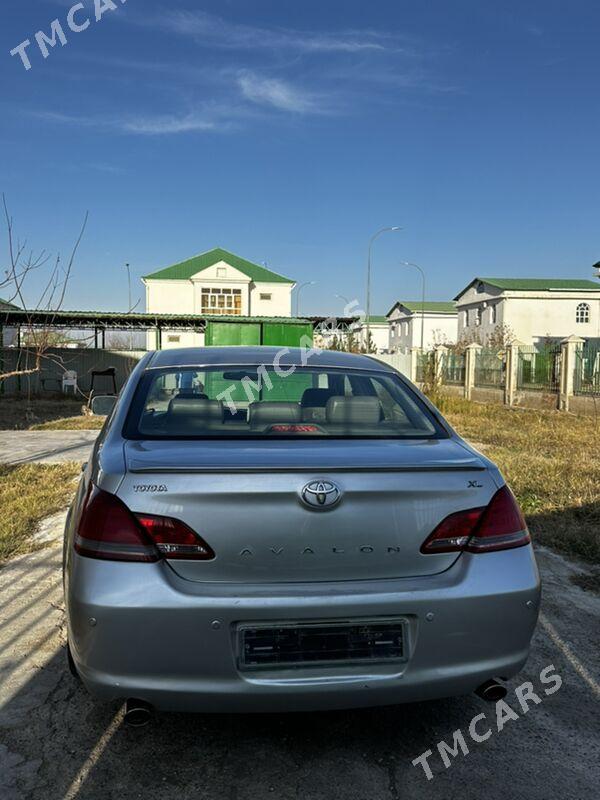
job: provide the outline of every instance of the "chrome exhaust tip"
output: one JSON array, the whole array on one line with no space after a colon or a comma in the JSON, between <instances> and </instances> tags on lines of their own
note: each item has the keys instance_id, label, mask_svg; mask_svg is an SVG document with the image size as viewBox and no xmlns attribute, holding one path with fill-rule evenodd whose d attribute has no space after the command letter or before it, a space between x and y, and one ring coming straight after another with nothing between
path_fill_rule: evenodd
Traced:
<instances>
[{"instance_id":1,"label":"chrome exhaust tip","mask_svg":"<svg viewBox=\"0 0 600 800\"><path fill-rule=\"evenodd\" d=\"M476 694L485 701L494 703L504 698L507 693L506 687L499 683L494 679L490 679L479 686L475 691Z\"/></svg>"},{"instance_id":2,"label":"chrome exhaust tip","mask_svg":"<svg viewBox=\"0 0 600 800\"><path fill-rule=\"evenodd\" d=\"M126 724L131 727L143 727L149 723L152 717L153 707L146 701L130 698L126 702L126 707L124 719Z\"/></svg>"}]
</instances>

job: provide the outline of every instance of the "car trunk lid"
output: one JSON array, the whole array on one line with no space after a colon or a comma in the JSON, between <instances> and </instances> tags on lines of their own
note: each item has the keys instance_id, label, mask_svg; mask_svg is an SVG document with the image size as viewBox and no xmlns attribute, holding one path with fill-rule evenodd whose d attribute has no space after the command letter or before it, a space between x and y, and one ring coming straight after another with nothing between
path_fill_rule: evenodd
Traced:
<instances>
[{"instance_id":1,"label":"car trunk lid","mask_svg":"<svg viewBox=\"0 0 600 800\"><path fill-rule=\"evenodd\" d=\"M118 493L134 512L178 517L193 529L215 550L216 558L211 562L171 561L171 566L180 576L189 580L252 583L359 580L421 576L439 573L456 561L456 553L421 554L421 544L444 517L462 509L486 505L496 489L484 461L455 439L436 440L336 441L277 440L273 441L139 441L126 443L127 473ZM340 492L340 501L332 506L308 506L301 496L304 488L315 481L333 484Z\"/></svg>"}]
</instances>

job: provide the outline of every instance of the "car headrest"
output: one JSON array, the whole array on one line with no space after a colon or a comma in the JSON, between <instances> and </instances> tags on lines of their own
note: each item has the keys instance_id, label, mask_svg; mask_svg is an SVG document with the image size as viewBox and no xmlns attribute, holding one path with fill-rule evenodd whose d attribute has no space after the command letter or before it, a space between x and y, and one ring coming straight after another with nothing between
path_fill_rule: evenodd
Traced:
<instances>
[{"instance_id":1,"label":"car headrest","mask_svg":"<svg viewBox=\"0 0 600 800\"><path fill-rule=\"evenodd\" d=\"M299 403L289 402L256 402L249 405L249 423L252 425L265 425L273 423L301 422L301 409Z\"/></svg>"},{"instance_id":2,"label":"car headrest","mask_svg":"<svg viewBox=\"0 0 600 800\"><path fill-rule=\"evenodd\" d=\"M330 389L318 388L309 388L304 391L301 400L301 406L304 408L309 407L316 408L320 407L325 408L329 399L333 396L334 392Z\"/></svg>"},{"instance_id":3,"label":"car headrest","mask_svg":"<svg viewBox=\"0 0 600 800\"><path fill-rule=\"evenodd\" d=\"M193 389L179 389L176 396L179 400L180 398L195 399L202 399L206 400L209 399L207 395L203 393L194 391Z\"/></svg>"},{"instance_id":4,"label":"car headrest","mask_svg":"<svg viewBox=\"0 0 600 800\"><path fill-rule=\"evenodd\" d=\"M349 397L343 397L339 396L330 398L327 404L326 411L326 418L328 423L340 424L349 423L355 423L369 425L377 424L381 420L382 412L382 408L378 398L369 396Z\"/></svg>"},{"instance_id":5,"label":"car headrest","mask_svg":"<svg viewBox=\"0 0 600 800\"><path fill-rule=\"evenodd\" d=\"M170 401L168 410L169 416L186 416L205 420L222 421L223 417L223 405L222 401L203 399L195 397L181 397L177 396Z\"/></svg>"}]
</instances>

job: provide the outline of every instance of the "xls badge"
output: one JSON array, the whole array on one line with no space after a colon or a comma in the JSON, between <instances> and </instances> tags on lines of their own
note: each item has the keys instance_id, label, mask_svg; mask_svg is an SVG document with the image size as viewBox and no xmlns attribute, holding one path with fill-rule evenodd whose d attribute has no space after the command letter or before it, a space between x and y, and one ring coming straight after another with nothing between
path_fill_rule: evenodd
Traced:
<instances>
[{"instance_id":1,"label":"xls badge","mask_svg":"<svg viewBox=\"0 0 600 800\"><path fill-rule=\"evenodd\" d=\"M330 481L322 480L316 480L304 486L301 492L301 497L304 503L312 509L321 510L329 510L339 502L342 496L341 491L337 485Z\"/></svg>"}]
</instances>

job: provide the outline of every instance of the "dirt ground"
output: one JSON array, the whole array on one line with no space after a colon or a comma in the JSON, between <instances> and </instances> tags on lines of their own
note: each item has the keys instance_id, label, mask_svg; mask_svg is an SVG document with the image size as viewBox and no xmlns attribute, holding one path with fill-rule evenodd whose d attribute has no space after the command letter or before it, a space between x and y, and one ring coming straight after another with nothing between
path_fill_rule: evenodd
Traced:
<instances>
[{"instance_id":1,"label":"dirt ground","mask_svg":"<svg viewBox=\"0 0 600 800\"><path fill-rule=\"evenodd\" d=\"M563 681L561 688L496 732L494 707L473 696L425 703L357 711L263 716L157 714L148 728L134 729L124 726L121 704L97 705L66 669L64 620L61 585L61 549L56 547L10 561L0 572L0 797L4 800L108 800L126 798L194 800L260 800L273 797L282 800L399 800L403 798L485 800L596 800L600 783L600 597L574 584L586 571L547 550L538 552L544 583L543 616L534 640L532 656L522 674L509 682L508 704L519 712L513 689L526 679L540 687L539 672L552 663ZM451 744L454 730L462 729L470 746L468 755L459 754L446 769L435 747L441 739ZM483 711L495 730L489 740L475 745L466 734L472 718ZM411 762L429 748L435 752L429 760L434 778L428 782L421 767Z\"/></svg>"}]
</instances>

